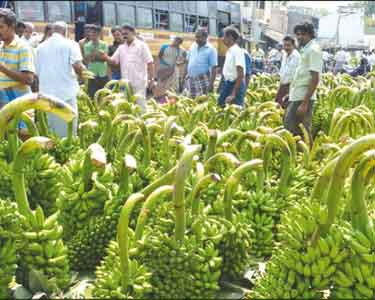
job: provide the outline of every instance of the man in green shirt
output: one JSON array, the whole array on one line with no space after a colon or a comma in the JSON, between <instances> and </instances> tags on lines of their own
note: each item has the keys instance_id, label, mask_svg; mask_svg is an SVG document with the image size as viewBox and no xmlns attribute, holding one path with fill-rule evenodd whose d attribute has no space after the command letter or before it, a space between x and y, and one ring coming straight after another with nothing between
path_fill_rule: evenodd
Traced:
<instances>
[{"instance_id":1,"label":"man in green shirt","mask_svg":"<svg viewBox=\"0 0 375 300\"><path fill-rule=\"evenodd\" d=\"M88 92L90 97L93 98L97 90L102 89L108 80L107 66L107 62L101 58L100 53L108 53L108 45L103 41L99 39L100 27L94 24L90 29L89 37L90 41L84 45L84 61L87 66L88 70L95 74L95 78L88 81Z\"/></svg>"},{"instance_id":2,"label":"man in green shirt","mask_svg":"<svg viewBox=\"0 0 375 300\"><path fill-rule=\"evenodd\" d=\"M289 103L285 113L284 126L295 135L302 135L299 125L302 123L309 135L310 141L310 145L312 145L311 125L314 101L316 100L316 90L319 82L323 64L322 52L315 39L315 33L313 25L310 23L303 23L295 27L294 30L300 49L300 61L290 86Z\"/></svg>"}]
</instances>

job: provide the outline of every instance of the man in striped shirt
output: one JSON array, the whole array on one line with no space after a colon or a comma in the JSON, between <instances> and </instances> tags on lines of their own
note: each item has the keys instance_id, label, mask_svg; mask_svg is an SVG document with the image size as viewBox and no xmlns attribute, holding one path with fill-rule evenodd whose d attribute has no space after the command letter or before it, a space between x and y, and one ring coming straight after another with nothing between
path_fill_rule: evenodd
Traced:
<instances>
[{"instance_id":1,"label":"man in striped shirt","mask_svg":"<svg viewBox=\"0 0 375 300\"><path fill-rule=\"evenodd\" d=\"M32 49L21 40L15 33L16 25L16 15L9 9L0 8L0 39L3 43L0 47L0 108L16 98L31 92L30 87L34 79L34 68ZM21 139L25 134L25 130L20 130ZM21 121L20 126L21 129L25 129L25 124Z\"/></svg>"}]
</instances>

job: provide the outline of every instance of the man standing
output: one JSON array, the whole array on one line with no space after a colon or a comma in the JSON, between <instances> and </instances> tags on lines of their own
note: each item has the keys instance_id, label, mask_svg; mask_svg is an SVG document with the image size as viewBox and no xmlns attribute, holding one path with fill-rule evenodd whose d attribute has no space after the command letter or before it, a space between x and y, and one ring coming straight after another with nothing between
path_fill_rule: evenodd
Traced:
<instances>
[{"instance_id":1,"label":"man standing","mask_svg":"<svg viewBox=\"0 0 375 300\"><path fill-rule=\"evenodd\" d=\"M108 45L103 41L99 39L100 27L96 25L91 25L89 33L89 37L90 41L84 45L84 60L89 70L95 75L95 79L89 79L88 84L88 93L92 100L95 94L98 90L103 88L108 81L108 75L107 62L102 58L100 53L108 53Z\"/></svg>"},{"instance_id":2,"label":"man standing","mask_svg":"<svg viewBox=\"0 0 375 300\"><path fill-rule=\"evenodd\" d=\"M85 24L84 27L84 37L78 42L79 44L82 56L83 58L84 54L84 48L85 44L87 44L90 40L90 31L93 25L91 24Z\"/></svg>"},{"instance_id":3,"label":"man standing","mask_svg":"<svg viewBox=\"0 0 375 300\"><path fill-rule=\"evenodd\" d=\"M34 26L33 24L29 22L25 22L24 25L25 25L25 29L22 38L22 40L27 43L30 47L35 48L38 46L39 41L36 34L34 32Z\"/></svg>"},{"instance_id":4,"label":"man standing","mask_svg":"<svg viewBox=\"0 0 375 300\"><path fill-rule=\"evenodd\" d=\"M347 55L345 51L340 47L337 52L335 56L335 62L334 73L335 75L340 72L341 73L343 69L343 67L347 61Z\"/></svg>"},{"instance_id":5,"label":"man standing","mask_svg":"<svg viewBox=\"0 0 375 300\"><path fill-rule=\"evenodd\" d=\"M122 79L129 80L134 92L140 96L137 100L137 104L141 106L142 111L146 111L146 91L148 86L152 88L155 84L154 73L154 62L149 48L147 44L137 38L135 28L130 25L124 25L122 28L122 34L125 42L119 46L115 53L110 57L104 53L101 54L102 58L111 65L120 65Z\"/></svg>"},{"instance_id":6,"label":"man standing","mask_svg":"<svg viewBox=\"0 0 375 300\"><path fill-rule=\"evenodd\" d=\"M237 42L238 45L242 50L244 54L245 60L245 90L247 90L251 76L252 72L252 59L250 54L246 48L245 47L245 43L243 37L240 37Z\"/></svg>"},{"instance_id":7,"label":"man standing","mask_svg":"<svg viewBox=\"0 0 375 300\"><path fill-rule=\"evenodd\" d=\"M300 55L295 48L295 39L289 36L285 36L283 40L283 48L285 52L283 57L281 66L280 71L280 85L276 96L276 100L279 104L285 108L287 103L284 103L284 97L289 94L290 83L292 82L295 73L300 61Z\"/></svg>"},{"instance_id":8,"label":"man standing","mask_svg":"<svg viewBox=\"0 0 375 300\"><path fill-rule=\"evenodd\" d=\"M258 44L255 45L255 50L252 51L252 57L254 60L255 69L260 72L263 72L264 68L264 59L265 55L263 50L261 48L260 49Z\"/></svg>"},{"instance_id":9,"label":"man standing","mask_svg":"<svg viewBox=\"0 0 375 300\"><path fill-rule=\"evenodd\" d=\"M108 54L111 56L115 53L118 47L124 42L121 30L121 27L116 26L111 29L111 31L113 39L113 43L109 48ZM114 80L117 80L121 79L121 72L119 66L112 66L110 67L110 71L111 75L110 78Z\"/></svg>"},{"instance_id":10,"label":"man standing","mask_svg":"<svg viewBox=\"0 0 375 300\"><path fill-rule=\"evenodd\" d=\"M244 53L241 49L236 42L239 39L240 35L237 29L233 27L229 26L224 29L224 44L228 47L223 68L223 82L220 91L220 95L218 99L218 104L222 107L224 107L226 103L229 104L236 104L242 106L244 101L245 91L245 83L244 76L246 68L245 58Z\"/></svg>"},{"instance_id":11,"label":"man standing","mask_svg":"<svg viewBox=\"0 0 375 300\"><path fill-rule=\"evenodd\" d=\"M187 87L192 98L202 95L206 94L213 91L214 83L216 76L216 68L218 64L218 60L217 53L216 49L207 41L208 37L208 32L203 29L198 29L195 35L196 42L192 45L189 52L187 58L188 62L187 67Z\"/></svg>"},{"instance_id":12,"label":"man standing","mask_svg":"<svg viewBox=\"0 0 375 300\"><path fill-rule=\"evenodd\" d=\"M301 135L301 132L298 126L301 124L305 127L309 135L310 141L310 145L312 145L311 126L313 108L313 104L316 99L316 90L319 83L323 63L321 50L315 39L315 33L313 24L307 22L296 26L294 29L300 48L301 58L290 87L289 103L286 111L284 123L285 123L285 127L295 135Z\"/></svg>"},{"instance_id":13,"label":"man standing","mask_svg":"<svg viewBox=\"0 0 375 300\"><path fill-rule=\"evenodd\" d=\"M67 25L63 22L55 22L52 28L53 32L52 36L37 48L37 58L36 69L39 80L39 88L40 92L55 96L67 103L78 113L77 102L76 98L79 91L79 87L75 73L80 77L84 68L82 62L82 58L78 44L72 40L65 38ZM60 137L67 137L67 126L66 122L52 114L48 114L48 119L49 127ZM77 129L77 117L73 122L73 134L76 135Z\"/></svg>"},{"instance_id":14,"label":"man standing","mask_svg":"<svg viewBox=\"0 0 375 300\"><path fill-rule=\"evenodd\" d=\"M16 15L9 9L0 8L0 40L3 42L0 48L0 108L4 105L19 97L31 92L30 87L34 79L34 70L33 55L30 47L23 42L15 33L16 27ZM20 126L20 137L23 139L27 137L27 132L25 124L21 121Z\"/></svg>"}]
</instances>

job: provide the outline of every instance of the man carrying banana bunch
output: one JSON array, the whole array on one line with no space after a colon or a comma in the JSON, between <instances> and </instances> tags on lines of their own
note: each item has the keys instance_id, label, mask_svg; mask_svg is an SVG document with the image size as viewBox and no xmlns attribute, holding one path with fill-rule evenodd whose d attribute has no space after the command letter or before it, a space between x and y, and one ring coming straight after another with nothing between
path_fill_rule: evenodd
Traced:
<instances>
[{"instance_id":1,"label":"man carrying banana bunch","mask_svg":"<svg viewBox=\"0 0 375 300\"><path fill-rule=\"evenodd\" d=\"M77 95L79 91L79 85L75 73L82 79L87 73L82 63L82 57L79 46L76 42L65 38L67 24L63 22L57 22L53 24L53 32L52 36L37 48L36 66L36 70L39 80L39 91L43 93L57 97L70 105L78 115L77 100ZM54 133L60 137L66 137L68 129L66 122L52 114L48 114L48 123L49 127ZM73 134L76 135L77 129L77 116L73 122Z\"/></svg>"}]
</instances>

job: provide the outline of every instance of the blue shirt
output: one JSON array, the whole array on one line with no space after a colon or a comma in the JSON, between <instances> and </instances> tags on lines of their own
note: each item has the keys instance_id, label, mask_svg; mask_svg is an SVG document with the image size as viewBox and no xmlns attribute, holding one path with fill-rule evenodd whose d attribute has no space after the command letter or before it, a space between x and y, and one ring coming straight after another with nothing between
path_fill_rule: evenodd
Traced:
<instances>
[{"instance_id":1,"label":"blue shirt","mask_svg":"<svg viewBox=\"0 0 375 300\"><path fill-rule=\"evenodd\" d=\"M209 73L212 67L218 66L217 56L217 52L215 48L211 45L207 43L203 46L199 48L195 42L191 48L188 54L188 77L195 77L200 75Z\"/></svg>"},{"instance_id":2,"label":"blue shirt","mask_svg":"<svg viewBox=\"0 0 375 300\"><path fill-rule=\"evenodd\" d=\"M245 64L246 68L245 75L251 75L251 70L252 62L250 54L246 51L245 52Z\"/></svg>"}]
</instances>

